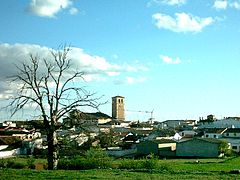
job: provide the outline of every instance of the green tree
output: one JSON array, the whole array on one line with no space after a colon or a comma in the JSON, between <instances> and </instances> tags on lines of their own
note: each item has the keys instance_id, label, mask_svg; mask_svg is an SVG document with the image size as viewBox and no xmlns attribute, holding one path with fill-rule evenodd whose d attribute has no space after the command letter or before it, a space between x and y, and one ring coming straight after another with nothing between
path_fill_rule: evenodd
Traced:
<instances>
[{"instance_id":1,"label":"green tree","mask_svg":"<svg viewBox=\"0 0 240 180\"><path fill-rule=\"evenodd\" d=\"M109 147L114 146L114 138L113 133L111 130L110 133L100 133L98 137L99 141L100 141L99 143L101 148L105 148Z\"/></svg>"},{"instance_id":2,"label":"green tree","mask_svg":"<svg viewBox=\"0 0 240 180\"><path fill-rule=\"evenodd\" d=\"M230 153L230 151L231 151L229 147L230 147L228 142L225 140L221 140L219 147L219 153L226 155Z\"/></svg>"}]
</instances>

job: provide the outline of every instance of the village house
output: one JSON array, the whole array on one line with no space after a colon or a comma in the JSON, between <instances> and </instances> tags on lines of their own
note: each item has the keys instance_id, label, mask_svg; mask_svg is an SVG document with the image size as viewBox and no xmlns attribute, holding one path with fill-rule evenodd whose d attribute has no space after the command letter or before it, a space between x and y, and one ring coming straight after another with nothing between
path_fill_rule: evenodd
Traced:
<instances>
[{"instance_id":1,"label":"village house","mask_svg":"<svg viewBox=\"0 0 240 180\"><path fill-rule=\"evenodd\" d=\"M238 117L227 117L227 118L211 121L200 121L198 124L198 129L215 128L240 128L240 118Z\"/></svg>"},{"instance_id":2,"label":"village house","mask_svg":"<svg viewBox=\"0 0 240 180\"><path fill-rule=\"evenodd\" d=\"M221 142L221 141L217 139L207 138L194 138L187 140L179 141L176 146L176 156L179 157L219 157L221 154L219 150L219 149Z\"/></svg>"},{"instance_id":3,"label":"village house","mask_svg":"<svg viewBox=\"0 0 240 180\"><path fill-rule=\"evenodd\" d=\"M225 131L227 131L227 128L208 128L203 131L204 132L204 136L202 137L207 138L218 138L216 139L222 138Z\"/></svg>"},{"instance_id":4,"label":"village house","mask_svg":"<svg viewBox=\"0 0 240 180\"><path fill-rule=\"evenodd\" d=\"M17 127L16 123L14 123L11 121L4 121L6 122L1 122L0 124L0 128L11 127L16 128Z\"/></svg>"},{"instance_id":5,"label":"village house","mask_svg":"<svg viewBox=\"0 0 240 180\"><path fill-rule=\"evenodd\" d=\"M227 129L225 132L224 130L223 137L228 138L240 138L240 128L227 128Z\"/></svg>"},{"instance_id":6,"label":"village house","mask_svg":"<svg viewBox=\"0 0 240 180\"><path fill-rule=\"evenodd\" d=\"M158 128L161 129L166 129L171 128L175 129L180 128L188 130L195 129L193 128L197 125L197 121L195 120L167 120L165 121L164 121L158 124Z\"/></svg>"},{"instance_id":7,"label":"village house","mask_svg":"<svg viewBox=\"0 0 240 180\"><path fill-rule=\"evenodd\" d=\"M183 138L192 138L197 135L197 132L193 130L184 130L177 133Z\"/></svg>"},{"instance_id":8,"label":"village house","mask_svg":"<svg viewBox=\"0 0 240 180\"><path fill-rule=\"evenodd\" d=\"M180 127L183 123L183 120L167 120L165 121L164 121L159 124L159 128L161 129L174 128Z\"/></svg>"},{"instance_id":9,"label":"village house","mask_svg":"<svg viewBox=\"0 0 240 180\"><path fill-rule=\"evenodd\" d=\"M236 152L240 152L240 128L228 128L223 134L223 138L221 139L223 139L230 143L231 147L232 150Z\"/></svg>"},{"instance_id":10,"label":"village house","mask_svg":"<svg viewBox=\"0 0 240 180\"><path fill-rule=\"evenodd\" d=\"M0 137L3 136L12 136L17 137L22 140L30 140L34 139L39 138L41 137L41 133L39 132L34 131L36 130L28 130L24 128L8 127L10 126L4 128L0 128Z\"/></svg>"},{"instance_id":11,"label":"village house","mask_svg":"<svg viewBox=\"0 0 240 180\"><path fill-rule=\"evenodd\" d=\"M159 140L143 141L136 145L137 149L137 155L139 156L152 154L164 157L175 156L176 144L176 142L172 140L168 139L157 139Z\"/></svg>"}]
</instances>

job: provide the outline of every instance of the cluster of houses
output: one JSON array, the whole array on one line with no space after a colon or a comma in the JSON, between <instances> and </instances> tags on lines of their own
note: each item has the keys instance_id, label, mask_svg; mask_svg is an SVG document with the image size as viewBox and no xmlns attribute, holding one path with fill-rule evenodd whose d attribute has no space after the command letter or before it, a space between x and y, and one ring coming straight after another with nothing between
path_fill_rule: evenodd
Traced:
<instances>
[{"instance_id":1,"label":"cluster of houses","mask_svg":"<svg viewBox=\"0 0 240 180\"><path fill-rule=\"evenodd\" d=\"M29 155L33 153L34 147L42 148L42 140L41 133L37 131L34 129L27 129L23 127L19 127L16 122L9 121L5 121L5 122L0 123L0 158L9 157L17 155Z\"/></svg>"},{"instance_id":2,"label":"cluster of houses","mask_svg":"<svg viewBox=\"0 0 240 180\"><path fill-rule=\"evenodd\" d=\"M71 149L76 148L86 147L86 144L94 147L98 146L104 148L109 155L117 157L135 157L153 154L164 157L219 157L223 153L222 148L224 143L230 151L240 152L240 117L228 117L221 119L216 119L213 115L209 115L206 119L202 118L198 120L167 120L162 122L150 120L146 122L136 121L126 121L124 115L124 97L118 96L113 98L113 110L112 117L100 112L94 113L85 113L75 110L70 117L63 119L57 131L59 142L66 145ZM0 123L0 158L18 155L29 155L40 150L47 148L47 139L41 126L41 120L38 120L36 124L22 121L20 123L7 121ZM62 149L64 146L60 146Z\"/></svg>"},{"instance_id":3,"label":"cluster of houses","mask_svg":"<svg viewBox=\"0 0 240 180\"><path fill-rule=\"evenodd\" d=\"M134 129L130 128L132 130L126 137L132 136L132 139L128 138L126 142L132 143L131 148L127 149L120 148L108 148L108 154L114 156L120 157L125 156L138 156L147 155L152 153L164 157L218 157L223 155L222 146L223 144L227 145L226 148L237 153L240 153L240 119L236 117L229 117L224 119L218 120L216 119L212 120L212 114L206 118L208 119L198 121L194 120L169 120L162 122L154 122L151 126L153 130L144 134L147 136L138 139L134 138ZM214 124L219 124L220 122L221 126L214 126ZM163 131L164 132L170 132L164 135ZM144 128L141 129L144 131Z\"/></svg>"},{"instance_id":4,"label":"cluster of houses","mask_svg":"<svg viewBox=\"0 0 240 180\"><path fill-rule=\"evenodd\" d=\"M124 121L113 119L106 115L99 113L96 118L93 114L91 117L96 119L83 119L78 120L78 124L64 126L57 131L60 140L67 139L69 143L80 148L92 138L91 145L94 146L98 146L100 142L97 137L101 134L102 135L111 136L112 140L111 144L105 146L105 150L109 155L117 157L134 157L152 154L164 157L216 157L221 156L221 143L224 141L228 143L231 150L236 152L240 152L240 119L236 117L227 118L219 120L211 118L209 115L207 119L198 121L194 120L167 120L163 122L153 121L155 122ZM27 129L24 127L17 127L17 123L7 121L0 124L0 158L3 157L18 155L29 155L33 153L34 149L45 149L48 147L43 145L46 140L46 136L41 134L39 129ZM63 124L67 122L66 118Z\"/></svg>"}]
</instances>

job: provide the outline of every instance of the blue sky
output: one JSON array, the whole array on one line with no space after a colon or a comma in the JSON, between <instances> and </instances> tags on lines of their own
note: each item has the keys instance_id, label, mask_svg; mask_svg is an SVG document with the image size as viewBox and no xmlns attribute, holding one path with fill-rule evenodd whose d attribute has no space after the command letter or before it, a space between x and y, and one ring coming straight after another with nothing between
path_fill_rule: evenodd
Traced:
<instances>
[{"instance_id":1,"label":"blue sky","mask_svg":"<svg viewBox=\"0 0 240 180\"><path fill-rule=\"evenodd\" d=\"M0 92L1 106L6 105L6 98L12 95L14 89L5 81L7 76L15 72L12 64L22 61L30 53L36 53L45 54L48 48L55 48L64 43L71 44L74 48L70 56L86 73L86 85L88 89L96 92L110 102L99 109L111 116L111 96L120 95L126 98L125 110L150 111L154 109L153 117L157 120L162 121L168 119L198 119L198 117L205 117L209 114L214 114L219 118L227 116L239 116L240 94L240 75L239 71L240 63L240 0L206 0L202 1L180 0L41 0L2 0L0 8L0 50L1 76ZM135 113L127 111L125 116L129 120L147 120L151 114L143 113ZM9 118L9 112L1 111L1 120ZM14 119L21 119L28 116L22 112Z\"/></svg>"}]
</instances>

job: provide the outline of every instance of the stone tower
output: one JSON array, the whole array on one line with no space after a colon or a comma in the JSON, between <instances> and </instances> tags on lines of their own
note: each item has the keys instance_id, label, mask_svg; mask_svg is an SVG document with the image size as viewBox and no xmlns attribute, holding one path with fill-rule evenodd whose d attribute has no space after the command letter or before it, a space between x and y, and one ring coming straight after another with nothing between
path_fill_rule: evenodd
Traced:
<instances>
[{"instance_id":1,"label":"stone tower","mask_svg":"<svg viewBox=\"0 0 240 180\"><path fill-rule=\"evenodd\" d=\"M112 97L112 118L115 119L124 121L125 119L124 101L124 97L120 96L114 96L116 97Z\"/></svg>"}]
</instances>

